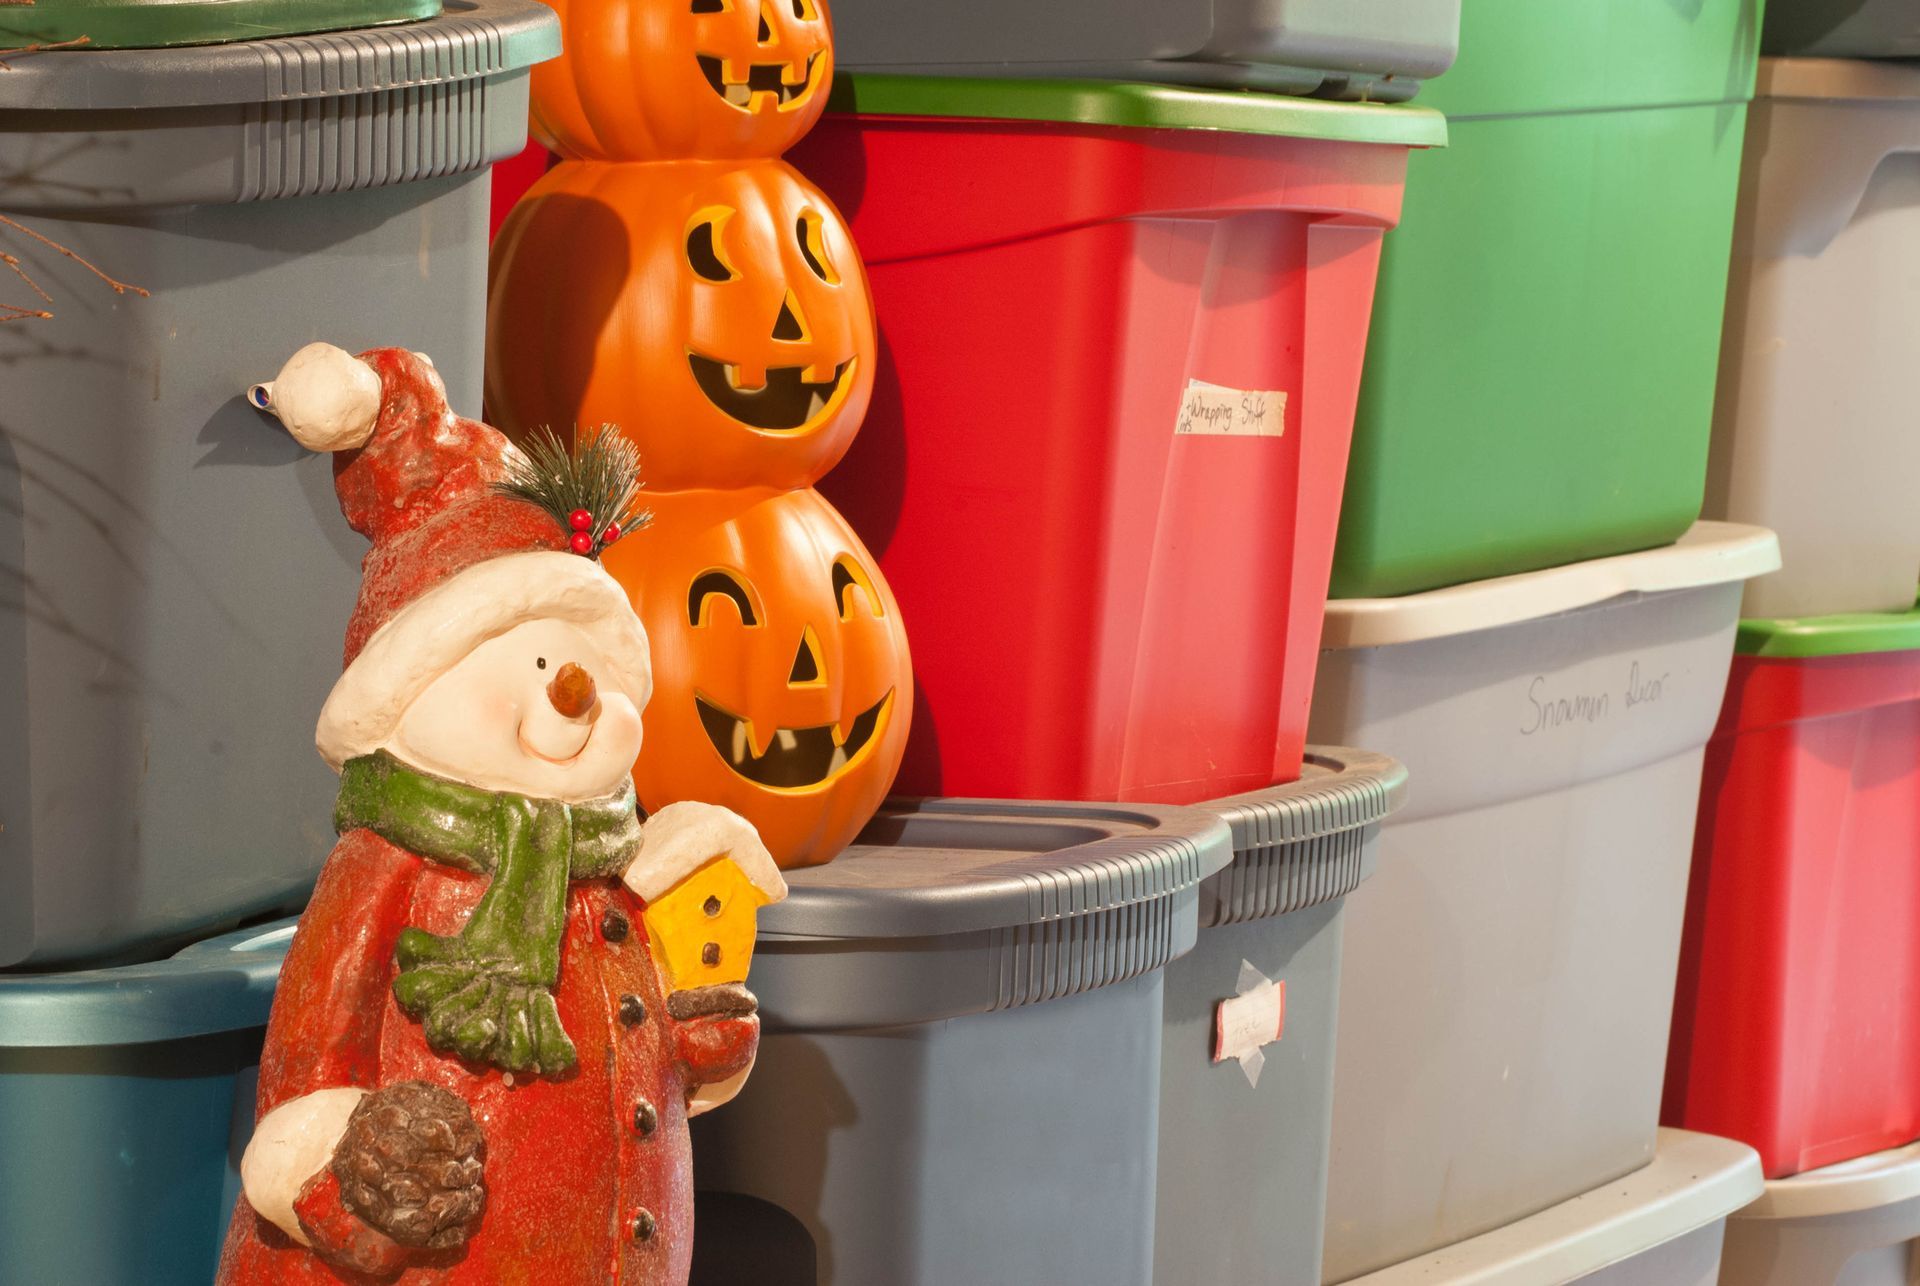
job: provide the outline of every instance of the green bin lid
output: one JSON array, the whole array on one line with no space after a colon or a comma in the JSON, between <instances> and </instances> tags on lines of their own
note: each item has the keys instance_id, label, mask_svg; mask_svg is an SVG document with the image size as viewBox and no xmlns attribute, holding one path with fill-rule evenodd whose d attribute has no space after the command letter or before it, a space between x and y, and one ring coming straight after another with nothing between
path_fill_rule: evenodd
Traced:
<instances>
[{"instance_id":1,"label":"green bin lid","mask_svg":"<svg viewBox=\"0 0 1920 1286\"><path fill-rule=\"evenodd\" d=\"M1252 90L1212 90L1110 81L994 79L870 74L836 75L827 110L868 115L1033 121L1156 129L1212 130L1262 135L1416 146L1445 146L1446 118L1429 108L1399 105L1346 103L1291 97Z\"/></svg>"},{"instance_id":2,"label":"green bin lid","mask_svg":"<svg viewBox=\"0 0 1920 1286\"><path fill-rule=\"evenodd\" d=\"M1772 658L1806 658L1913 650L1920 649L1920 606L1900 612L1840 614L1808 618L1742 619L1738 629L1736 649L1740 654Z\"/></svg>"},{"instance_id":3,"label":"green bin lid","mask_svg":"<svg viewBox=\"0 0 1920 1286\"><path fill-rule=\"evenodd\" d=\"M230 43L414 21L438 15L441 0L33 0L28 5L0 2L0 48L82 42L86 48L131 49Z\"/></svg>"}]
</instances>

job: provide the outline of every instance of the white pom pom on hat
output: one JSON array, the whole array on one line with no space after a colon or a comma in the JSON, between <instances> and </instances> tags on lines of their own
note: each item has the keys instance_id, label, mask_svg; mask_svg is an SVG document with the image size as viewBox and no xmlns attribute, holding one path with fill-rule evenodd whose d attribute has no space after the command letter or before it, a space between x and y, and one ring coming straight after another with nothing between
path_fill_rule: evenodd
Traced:
<instances>
[{"instance_id":1,"label":"white pom pom on hat","mask_svg":"<svg viewBox=\"0 0 1920 1286\"><path fill-rule=\"evenodd\" d=\"M273 381L252 386L247 396L251 404L276 416L301 445L318 453L362 448L370 438L381 408L382 386L378 374L365 362L335 345L317 341L300 349L289 359Z\"/></svg>"}]
</instances>

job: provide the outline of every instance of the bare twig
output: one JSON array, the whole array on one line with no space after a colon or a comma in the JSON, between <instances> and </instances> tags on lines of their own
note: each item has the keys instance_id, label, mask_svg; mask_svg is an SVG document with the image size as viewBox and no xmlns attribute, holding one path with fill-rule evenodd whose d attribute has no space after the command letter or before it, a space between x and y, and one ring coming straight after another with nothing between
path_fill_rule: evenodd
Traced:
<instances>
[{"instance_id":1,"label":"bare twig","mask_svg":"<svg viewBox=\"0 0 1920 1286\"><path fill-rule=\"evenodd\" d=\"M12 70L6 59L10 57L57 50L78 48L90 44L90 37L84 35L61 41L32 43L13 47L0 47L0 72ZM0 0L0 7L26 7L34 4L36 0Z\"/></svg>"},{"instance_id":2,"label":"bare twig","mask_svg":"<svg viewBox=\"0 0 1920 1286\"><path fill-rule=\"evenodd\" d=\"M45 246L86 269L118 295L133 294L143 297L150 297L148 289L118 281L76 252L7 216L0 214L0 227L9 228ZM17 256L0 251L0 263L27 285L43 303L53 303L52 298L28 272ZM0 302L0 324L12 321L30 319L50 319L53 314L47 310ZM1 4L12 0L0 0Z\"/></svg>"}]
</instances>

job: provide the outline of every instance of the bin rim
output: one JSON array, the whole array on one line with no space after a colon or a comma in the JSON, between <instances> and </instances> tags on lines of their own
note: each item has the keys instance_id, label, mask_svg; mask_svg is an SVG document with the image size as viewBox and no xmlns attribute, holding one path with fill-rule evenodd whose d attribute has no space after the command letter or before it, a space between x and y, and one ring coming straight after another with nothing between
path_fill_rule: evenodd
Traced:
<instances>
[{"instance_id":1,"label":"bin rim","mask_svg":"<svg viewBox=\"0 0 1920 1286\"><path fill-rule=\"evenodd\" d=\"M1110 831L1087 842L1041 853L1005 850L1005 861L953 873L952 879L910 885L863 885L858 874L875 861L885 862L885 846L856 844L831 863L786 872L788 898L759 910L758 925L760 943L919 939L1028 926L1174 898L1225 867L1233 860L1230 831L1222 820L1204 808L1160 805L896 797L881 807L874 821L883 824L928 817L937 821L1081 825Z\"/></svg>"},{"instance_id":2,"label":"bin rim","mask_svg":"<svg viewBox=\"0 0 1920 1286\"><path fill-rule=\"evenodd\" d=\"M1399 808L1405 800L1408 774L1404 764L1388 755L1345 747L1307 746L1300 779L1196 805L1221 817L1229 825L1236 857L1252 851L1304 842L1377 824Z\"/></svg>"},{"instance_id":3,"label":"bin rim","mask_svg":"<svg viewBox=\"0 0 1920 1286\"><path fill-rule=\"evenodd\" d=\"M1010 121L1169 130L1191 130L1417 147L1445 147L1447 140L1446 118L1434 109L1403 104L1351 103L1294 97L1256 90L1206 90L1175 85L1072 79L1003 79L841 72L835 76L827 111L861 116Z\"/></svg>"},{"instance_id":4,"label":"bin rim","mask_svg":"<svg viewBox=\"0 0 1920 1286\"><path fill-rule=\"evenodd\" d=\"M1920 99L1920 65L1911 60L1868 60L1845 58L1799 57L1768 57L1760 60L1755 99L1864 102L1882 100L1913 102Z\"/></svg>"},{"instance_id":5,"label":"bin rim","mask_svg":"<svg viewBox=\"0 0 1920 1286\"><path fill-rule=\"evenodd\" d=\"M1644 1168L1500 1228L1352 1280L1347 1286L1423 1286L1442 1281L1460 1286L1526 1286L1544 1281L1570 1282L1727 1218L1758 1196L1764 1188L1758 1154L1744 1143L1662 1126L1653 1158Z\"/></svg>"},{"instance_id":6,"label":"bin rim","mask_svg":"<svg viewBox=\"0 0 1920 1286\"><path fill-rule=\"evenodd\" d=\"M1798 1220L1858 1213L1920 1198L1920 1143L1914 1143L1766 1183L1761 1197L1731 1217L1737 1221Z\"/></svg>"},{"instance_id":7,"label":"bin rim","mask_svg":"<svg viewBox=\"0 0 1920 1286\"><path fill-rule=\"evenodd\" d=\"M282 964L298 921L296 917L220 935L193 945L168 958L147 963L53 973L0 975L0 1048L134 1046L264 1027Z\"/></svg>"},{"instance_id":8,"label":"bin rim","mask_svg":"<svg viewBox=\"0 0 1920 1286\"><path fill-rule=\"evenodd\" d=\"M1736 637L1736 654L1767 658L1798 659L1920 650L1920 606L1897 612L1846 613L1815 617L1742 619Z\"/></svg>"},{"instance_id":9,"label":"bin rim","mask_svg":"<svg viewBox=\"0 0 1920 1286\"><path fill-rule=\"evenodd\" d=\"M1597 604L1627 594L1692 589L1750 579L1780 569L1779 541L1772 531L1754 525L1699 520L1672 545L1390 598L1329 600L1322 637L1322 649L1335 650L1404 644L1517 624Z\"/></svg>"},{"instance_id":10,"label":"bin rim","mask_svg":"<svg viewBox=\"0 0 1920 1286\"><path fill-rule=\"evenodd\" d=\"M419 21L439 14L440 0L42 0L39 4L0 7L0 47L84 40L87 50L152 49L241 42Z\"/></svg>"},{"instance_id":11,"label":"bin rim","mask_svg":"<svg viewBox=\"0 0 1920 1286\"><path fill-rule=\"evenodd\" d=\"M56 50L12 59L0 77L0 111L42 111L183 108L353 97L377 92L489 78L521 70L559 55L561 47L559 16L538 0L447 0L439 14L421 21L250 41L171 48Z\"/></svg>"}]
</instances>

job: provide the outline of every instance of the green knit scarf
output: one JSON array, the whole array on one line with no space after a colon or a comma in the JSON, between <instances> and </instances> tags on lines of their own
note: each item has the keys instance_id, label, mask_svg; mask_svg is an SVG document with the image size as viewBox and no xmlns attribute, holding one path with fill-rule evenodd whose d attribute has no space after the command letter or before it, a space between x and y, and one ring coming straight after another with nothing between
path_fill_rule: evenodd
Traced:
<instances>
[{"instance_id":1,"label":"green knit scarf","mask_svg":"<svg viewBox=\"0 0 1920 1286\"><path fill-rule=\"evenodd\" d=\"M453 936L435 935L410 926L397 939L394 993L403 1009L420 1019L429 1044L434 1050L517 1074L557 1075L574 1068L576 1052L560 1021L552 992L559 978L569 880L618 877L640 847L640 824L633 787L600 799L572 804L480 789L420 773L383 751L346 763L334 818L338 832L364 828L423 858L492 877L464 928Z\"/></svg>"}]
</instances>

